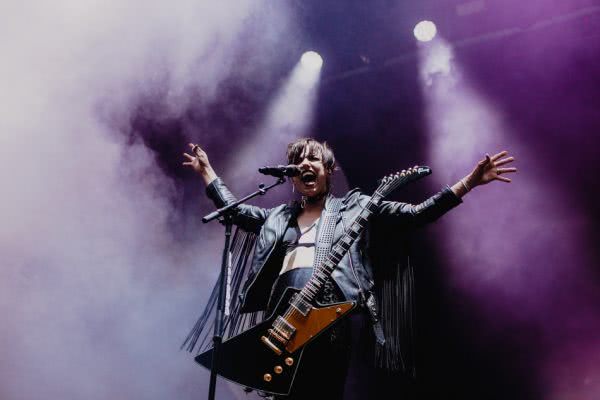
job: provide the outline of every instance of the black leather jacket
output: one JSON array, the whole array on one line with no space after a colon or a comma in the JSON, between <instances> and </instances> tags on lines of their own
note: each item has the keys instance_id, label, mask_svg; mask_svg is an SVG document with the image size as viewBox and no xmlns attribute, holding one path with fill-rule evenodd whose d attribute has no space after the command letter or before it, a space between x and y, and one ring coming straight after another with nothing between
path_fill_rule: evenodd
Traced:
<instances>
[{"instance_id":1,"label":"black leather jacket","mask_svg":"<svg viewBox=\"0 0 600 400\"><path fill-rule=\"evenodd\" d=\"M418 205L414 205L400 202L382 201L376 213L372 215L369 226L354 243L333 273L332 277L348 300L368 299L374 285L372 254L373 245L371 238L382 232L388 235L392 232L400 233L433 221L462 202L447 186L441 191ZM271 256L281 240L290 220L299 214L300 209L297 203L285 204L269 209L248 205L239 206L234 216L234 224L247 231L257 233L258 237L248 277L242 291L242 312L252 312L266 309L273 284L279 273L282 266ZM343 200L334 235L334 242L343 235L345 227L349 226L370 198L355 189L347 193ZM219 208L236 200L219 177L207 186L207 194ZM371 314L376 318L376 306L371 299L368 303Z\"/></svg>"}]
</instances>

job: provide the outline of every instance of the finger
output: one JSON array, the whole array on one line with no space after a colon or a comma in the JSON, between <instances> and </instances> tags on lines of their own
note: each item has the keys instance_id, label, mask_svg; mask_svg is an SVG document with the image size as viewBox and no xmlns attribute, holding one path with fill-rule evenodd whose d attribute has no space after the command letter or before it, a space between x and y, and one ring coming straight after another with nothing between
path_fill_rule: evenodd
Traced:
<instances>
[{"instance_id":1,"label":"finger","mask_svg":"<svg viewBox=\"0 0 600 400\"><path fill-rule=\"evenodd\" d=\"M191 162L183 162L182 165L186 166L190 165L188 166L191 166L194 164Z\"/></svg>"},{"instance_id":2,"label":"finger","mask_svg":"<svg viewBox=\"0 0 600 400\"><path fill-rule=\"evenodd\" d=\"M514 157L507 157L509 158L505 158L496 162L496 166L500 166L511 162L514 161Z\"/></svg>"},{"instance_id":3,"label":"finger","mask_svg":"<svg viewBox=\"0 0 600 400\"><path fill-rule=\"evenodd\" d=\"M504 173L509 173L516 172L517 170L517 168L513 168L515 167L511 168L499 168L497 169L497 173L498 175Z\"/></svg>"},{"instance_id":4,"label":"finger","mask_svg":"<svg viewBox=\"0 0 600 400\"><path fill-rule=\"evenodd\" d=\"M192 153L196 154L197 155L201 152L203 151L201 147L198 144L190 143L188 145L191 149Z\"/></svg>"},{"instance_id":5,"label":"finger","mask_svg":"<svg viewBox=\"0 0 600 400\"><path fill-rule=\"evenodd\" d=\"M186 153L183 153L184 156L188 159L192 161L196 158Z\"/></svg>"},{"instance_id":6,"label":"finger","mask_svg":"<svg viewBox=\"0 0 600 400\"><path fill-rule=\"evenodd\" d=\"M488 153L486 153L485 156L485 158L480 161L479 161L478 165L482 167L489 163L490 161L490 157Z\"/></svg>"},{"instance_id":7,"label":"finger","mask_svg":"<svg viewBox=\"0 0 600 400\"><path fill-rule=\"evenodd\" d=\"M504 182L510 183L511 181L511 179L501 176L497 176L496 179Z\"/></svg>"},{"instance_id":8,"label":"finger","mask_svg":"<svg viewBox=\"0 0 600 400\"><path fill-rule=\"evenodd\" d=\"M493 161L495 161L500 158L508 154L508 152L507 151L503 151L501 152L496 154L490 159Z\"/></svg>"}]
</instances>

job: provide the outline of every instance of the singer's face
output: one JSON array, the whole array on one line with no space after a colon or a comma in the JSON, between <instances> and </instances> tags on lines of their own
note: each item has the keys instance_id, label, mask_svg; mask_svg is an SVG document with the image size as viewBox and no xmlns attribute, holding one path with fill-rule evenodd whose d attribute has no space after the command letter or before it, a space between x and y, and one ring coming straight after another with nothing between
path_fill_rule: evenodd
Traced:
<instances>
[{"instance_id":1,"label":"singer's face","mask_svg":"<svg viewBox=\"0 0 600 400\"><path fill-rule=\"evenodd\" d=\"M293 183L297 191L302 195L311 198L321 196L327 193L328 187L328 183L327 182L329 173L324 167L321 155L313 152L311 154L307 149L300 159L300 161L297 165L302 172L300 176L292 177Z\"/></svg>"}]
</instances>

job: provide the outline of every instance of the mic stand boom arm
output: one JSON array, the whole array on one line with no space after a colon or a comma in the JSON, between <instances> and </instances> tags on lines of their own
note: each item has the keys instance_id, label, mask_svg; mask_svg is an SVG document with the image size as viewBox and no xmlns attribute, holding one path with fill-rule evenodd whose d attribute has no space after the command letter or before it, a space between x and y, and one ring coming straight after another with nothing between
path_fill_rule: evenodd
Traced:
<instances>
[{"instance_id":1,"label":"mic stand boom arm","mask_svg":"<svg viewBox=\"0 0 600 400\"><path fill-rule=\"evenodd\" d=\"M218 218L225 226L225 242L223 250L221 269L221 275L217 309L215 316L213 343L213 349L208 400L214 400L215 396L216 380L219 357L219 350L223 337L223 329L225 317L225 305L228 279L227 274L229 270L229 257L232 226L233 224L231 214L234 208L250 199L259 195L264 195L267 191L276 186L282 184L287 180L281 176L276 182L268 186L261 183L258 190L248 195L237 201L223 207L209 214L202 218L202 222L206 223Z\"/></svg>"},{"instance_id":2,"label":"mic stand boom arm","mask_svg":"<svg viewBox=\"0 0 600 400\"><path fill-rule=\"evenodd\" d=\"M258 190L248 195L237 201L223 207L207 215L202 218L202 222L206 223L217 218L226 216L229 212L232 209L252 198L257 196L266 194L267 191L276 186L284 183L287 180L283 177L280 177L276 182L268 186L261 183Z\"/></svg>"}]
</instances>

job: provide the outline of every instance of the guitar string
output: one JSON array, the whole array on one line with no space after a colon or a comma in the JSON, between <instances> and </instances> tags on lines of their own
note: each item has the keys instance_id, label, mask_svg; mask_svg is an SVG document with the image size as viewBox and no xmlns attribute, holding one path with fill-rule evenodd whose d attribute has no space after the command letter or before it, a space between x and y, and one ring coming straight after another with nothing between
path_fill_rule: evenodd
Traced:
<instances>
[{"instance_id":1,"label":"guitar string","mask_svg":"<svg viewBox=\"0 0 600 400\"><path fill-rule=\"evenodd\" d=\"M367 221L367 218L373 213L368 208L373 205L373 197L368 202L363 209L363 212L356 218L355 222L363 227L360 221L361 220ZM321 266L317 267L315 275L321 272L325 272L324 275L329 275L333 270L329 273L327 264L332 264L331 259L332 257L328 255L327 259ZM288 319L298 312L297 308L290 306L287 310L282 317L288 325L289 324ZM404 181L406 179L398 179L388 184L384 184L384 187L389 185L392 190ZM317 293L312 293L312 290L306 289L308 285L312 280L312 276L303 289L305 289L312 295L308 298L312 300L312 299L318 292L319 288L317 286ZM340 253L348 251L338 243L334 246L333 253L337 255L338 251L337 248L340 247L341 249ZM277 318L272 326L280 331L283 327L281 322ZM348 237L352 239L350 243L357 239L352 237L348 232L339 240L342 241ZM376 194L379 194L382 198L381 192L380 188L376 189ZM273 335L269 332L269 338L273 340ZM298 293L302 296L302 290ZM365 212L369 215L363 215ZM353 222L352 227L355 225ZM305 294L303 297L307 297ZM289 343L289 339L287 342Z\"/></svg>"},{"instance_id":2,"label":"guitar string","mask_svg":"<svg viewBox=\"0 0 600 400\"><path fill-rule=\"evenodd\" d=\"M285 322L289 324L287 320L293 316L299 311L294 307L290 305L287 310L282 317L285 321ZM354 220L359 223L358 220L362 218L366 220L362 215L366 209L369 214L373 213L368 209L373 203L372 199L370 199L359 216ZM327 259L321 266L317 267L318 272L326 271L326 266L330 260L331 257L328 255ZM282 329L282 325L277 318L273 323L273 327L278 328L278 330ZM312 297L316 296L319 293L317 292L310 297L312 302ZM273 335L269 332L269 339L273 339ZM307 286L305 285L303 289L299 293L302 297L302 292ZM338 244L335 245L334 248L338 246ZM328 271L327 274L331 274ZM312 280L312 276L310 281ZM287 342L289 343L289 339Z\"/></svg>"},{"instance_id":3,"label":"guitar string","mask_svg":"<svg viewBox=\"0 0 600 400\"><path fill-rule=\"evenodd\" d=\"M413 177L411 173L411 175L400 176L399 179L394 179L390 182L385 182L377 188L374 195L369 200L359 215L351 226L351 229L357 222L363 228L364 228L359 221L362 219L366 222L368 218L373 212L368 209L374 204L373 199L375 195L379 195L378 201L385 197L384 193L386 192L390 193L398 187L408 181L408 178ZM290 305L282 317L288 325L293 326L287 320L292 317L295 313L300 312L294 307ZM316 269L316 273L325 271L329 275L333 272L333 268L331 272L327 271L327 265L330 261L331 256L329 254L324 262ZM277 318L273 323L273 327L279 330L283 327ZM344 239L351 234L346 233L340 240ZM273 339L273 335L268 332L269 339ZM334 251L339 244L339 240L334 247ZM299 293L301 296L306 284L304 287ZM352 238L351 244L356 240L356 238ZM318 292L310 296L312 297L318 295ZM363 212L367 211L367 215L363 216ZM342 246L342 251L347 252L346 251ZM289 338L288 340L284 347L289 343ZM312 277L311 278L307 283L311 281Z\"/></svg>"}]
</instances>

